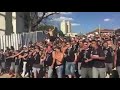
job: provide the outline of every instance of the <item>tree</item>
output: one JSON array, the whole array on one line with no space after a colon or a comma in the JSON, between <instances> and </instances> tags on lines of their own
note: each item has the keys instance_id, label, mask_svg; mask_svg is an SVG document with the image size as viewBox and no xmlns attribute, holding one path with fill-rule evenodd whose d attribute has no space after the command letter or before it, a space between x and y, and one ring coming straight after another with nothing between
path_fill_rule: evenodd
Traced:
<instances>
[{"instance_id":1,"label":"tree","mask_svg":"<svg viewBox=\"0 0 120 90\"><path fill-rule=\"evenodd\" d=\"M52 25L40 25L38 30L41 31L45 31L49 30L49 28L53 29L55 27ZM55 32L53 32L56 37L59 33L59 36L64 36L63 32L59 30L58 29L56 26L54 31Z\"/></svg>"},{"instance_id":2,"label":"tree","mask_svg":"<svg viewBox=\"0 0 120 90\"><path fill-rule=\"evenodd\" d=\"M29 16L26 17L27 20L29 20L29 32L31 31L35 31L39 28L37 26L42 23L43 20L47 19L51 16L55 14L60 14L57 12L29 12Z\"/></svg>"}]
</instances>

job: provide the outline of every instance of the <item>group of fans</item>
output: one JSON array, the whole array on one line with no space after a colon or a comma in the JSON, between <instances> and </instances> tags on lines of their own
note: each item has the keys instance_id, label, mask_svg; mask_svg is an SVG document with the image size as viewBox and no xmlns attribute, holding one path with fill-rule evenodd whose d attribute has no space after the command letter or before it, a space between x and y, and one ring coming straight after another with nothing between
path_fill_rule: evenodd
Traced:
<instances>
[{"instance_id":1,"label":"group of fans","mask_svg":"<svg viewBox=\"0 0 120 90\"><path fill-rule=\"evenodd\" d=\"M24 45L23 47L19 48L19 50L14 50L14 47L8 48L7 47L5 51L1 49L0 52L0 75L2 75L8 73L11 75L11 78L15 76L17 78L107 78L105 77L112 78L113 76L113 70L117 71L120 78L120 40L118 39L116 44L113 44L113 40L110 38L103 39L101 38L98 39L94 38L93 40L89 40L89 38L84 38L77 36L73 37L75 38L69 37L59 37L53 38L51 35L51 38L46 40L42 42L31 43L27 46Z\"/></svg>"}]
</instances>

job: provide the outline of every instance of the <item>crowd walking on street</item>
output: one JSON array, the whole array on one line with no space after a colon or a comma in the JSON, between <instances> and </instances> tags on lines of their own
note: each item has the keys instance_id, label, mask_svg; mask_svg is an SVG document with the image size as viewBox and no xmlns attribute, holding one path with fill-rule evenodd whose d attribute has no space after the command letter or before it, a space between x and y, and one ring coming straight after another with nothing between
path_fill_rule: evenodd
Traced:
<instances>
[{"instance_id":1,"label":"crowd walking on street","mask_svg":"<svg viewBox=\"0 0 120 90\"><path fill-rule=\"evenodd\" d=\"M48 38L43 41L39 41L35 43L30 42L28 46L24 45L17 50L16 51L12 45L10 49L7 46L6 50L1 49L0 52L0 73L1 77L4 74L8 74L12 77L21 78L119 78L120 76L120 40L118 37L115 42L111 36L103 38L102 36L92 38L88 37L79 36L71 37L56 37L52 34L52 30L50 29L48 33L49 34L49 38ZM119 36L114 36L117 37Z\"/></svg>"}]
</instances>

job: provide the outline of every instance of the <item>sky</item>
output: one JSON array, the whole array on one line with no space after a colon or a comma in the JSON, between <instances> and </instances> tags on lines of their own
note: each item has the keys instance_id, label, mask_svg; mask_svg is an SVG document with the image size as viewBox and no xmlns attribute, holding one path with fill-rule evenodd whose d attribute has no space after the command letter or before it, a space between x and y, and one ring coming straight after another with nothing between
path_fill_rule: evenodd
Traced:
<instances>
[{"instance_id":1,"label":"sky","mask_svg":"<svg viewBox=\"0 0 120 90\"><path fill-rule=\"evenodd\" d=\"M53 19L55 25L60 26L60 22L63 20L69 20L71 22L72 26L72 32L79 33L81 32L84 33L84 34L94 30L100 26L101 29L116 29L120 27L120 12L60 12L60 15L55 15Z\"/></svg>"}]
</instances>

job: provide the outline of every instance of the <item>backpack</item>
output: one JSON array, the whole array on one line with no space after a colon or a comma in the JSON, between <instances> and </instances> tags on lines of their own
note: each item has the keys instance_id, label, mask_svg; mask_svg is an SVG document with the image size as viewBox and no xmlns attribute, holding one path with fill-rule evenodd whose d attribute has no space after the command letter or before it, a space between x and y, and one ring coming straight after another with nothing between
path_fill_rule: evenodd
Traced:
<instances>
[{"instance_id":1,"label":"backpack","mask_svg":"<svg viewBox=\"0 0 120 90\"><path fill-rule=\"evenodd\" d=\"M112 78L119 78L119 76L117 70L113 70L112 73L113 74L109 77Z\"/></svg>"}]
</instances>

